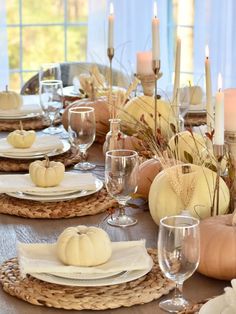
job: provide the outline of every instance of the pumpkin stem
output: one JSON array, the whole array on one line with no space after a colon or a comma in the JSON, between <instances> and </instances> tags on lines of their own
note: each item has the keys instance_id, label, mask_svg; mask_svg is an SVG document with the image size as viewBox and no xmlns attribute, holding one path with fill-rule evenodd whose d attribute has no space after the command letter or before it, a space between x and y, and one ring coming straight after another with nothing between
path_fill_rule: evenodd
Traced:
<instances>
[{"instance_id":1,"label":"pumpkin stem","mask_svg":"<svg viewBox=\"0 0 236 314\"><path fill-rule=\"evenodd\" d=\"M232 220L232 226L236 226L236 208L233 213Z\"/></svg>"},{"instance_id":2,"label":"pumpkin stem","mask_svg":"<svg viewBox=\"0 0 236 314\"><path fill-rule=\"evenodd\" d=\"M50 161L47 155L45 155L45 161L46 159L45 167L48 168L50 167Z\"/></svg>"},{"instance_id":3,"label":"pumpkin stem","mask_svg":"<svg viewBox=\"0 0 236 314\"><path fill-rule=\"evenodd\" d=\"M21 120L20 121L20 130L21 132L25 129L23 129L23 124Z\"/></svg>"}]
</instances>

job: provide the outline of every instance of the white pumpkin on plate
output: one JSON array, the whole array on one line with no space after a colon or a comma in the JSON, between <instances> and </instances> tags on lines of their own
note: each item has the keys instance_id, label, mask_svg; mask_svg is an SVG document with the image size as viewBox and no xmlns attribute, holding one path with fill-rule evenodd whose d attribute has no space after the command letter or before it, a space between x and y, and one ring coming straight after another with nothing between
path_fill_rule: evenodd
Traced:
<instances>
[{"instance_id":1,"label":"white pumpkin on plate","mask_svg":"<svg viewBox=\"0 0 236 314\"><path fill-rule=\"evenodd\" d=\"M112 252L111 242L109 236L103 229L91 226L78 225L80 226L66 228L60 235L57 241L57 255L60 261L66 265L81 266L87 267L90 266L94 266L102 264L108 261L111 256Z\"/></svg>"},{"instance_id":2,"label":"white pumpkin on plate","mask_svg":"<svg viewBox=\"0 0 236 314\"><path fill-rule=\"evenodd\" d=\"M0 92L0 109L3 110L18 109L22 106L23 102L23 99L21 95L16 92L12 91L9 91L7 86L6 85L6 90Z\"/></svg>"},{"instance_id":3,"label":"white pumpkin on plate","mask_svg":"<svg viewBox=\"0 0 236 314\"><path fill-rule=\"evenodd\" d=\"M12 132L9 133L7 137L7 142L11 145L16 148L30 148L33 144L34 143L36 138L36 134L34 130L31 130L27 131L23 129L23 125L21 121L20 122L20 130L16 130Z\"/></svg>"}]
</instances>

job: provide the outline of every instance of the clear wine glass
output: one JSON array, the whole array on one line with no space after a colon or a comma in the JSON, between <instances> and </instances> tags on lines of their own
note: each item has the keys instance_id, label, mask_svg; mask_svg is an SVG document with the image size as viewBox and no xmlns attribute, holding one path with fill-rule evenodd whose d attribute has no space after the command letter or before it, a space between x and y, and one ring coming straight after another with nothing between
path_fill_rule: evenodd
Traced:
<instances>
[{"instance_id":1,"label":"clear wine glass","mask_svg":"<svg viewBox=\"0 0 236 314\"><path fill-rule=\"evenodd\" d=\"M53 126L53 124L55 117L60 111L63 107L63 103L62 98L60 95L63 95L63 91L62 82L61 80L46 80L40 82L39 93L40 100L40 104L44 113L50 120L50 127L42 131L45 133L53 135L61 132L61 129L57 128L58 127Z\"/></svg>"},{"instance_id":2,"label":"clear wine glass","mask_svg":"<svg viewBox=\"0 0 236 314\"><path fill-rule=\"evenodd\" d=\"M182 292L183 283L187 279L194 273L197 268L199 263L200 251L199 221L200 220L189 216L171 216L161 219L159 228L158 245L158 259L160 267L165 276L176 283L176 287L174 295L172 299L164 300L159 303L160 308L161 308L168 312L177 313L184 309L191 303L184 298Z\"/></svg>"},{"instance_id":3,"label":"clear wine glass","mask_svg":"<svg viewBox=\"0 0 236 314\"><path fill-rule=\"evenodd\" d=\"M113 150L106 152L105 167L105 182L106 188L109 194L118 201L119 205L119 212L118 216L114 217L112 216L107 220L110 225L121 227L125 227L133 225L137 223L137 219L126 215L125 208L126 202L130 199L132 194L136 192L138 184L138 167L139 163L138 156L137 152L130 150L120 149L122 150Z\"/></svg>"},{"instance_id":4,"label":"clear wine glass","mask_svg":"<svg viewBox=\"0 0 236 314\"><path fill-rule=\"evenodd\" d=\"M40 66L39 75L39 84L41 81L50 80L61 80L61 71L60 64L58 63L45 63Z\"/></svg>"},{"instance_id":5,"label":"clear wine glass","mask_svg":"<svg viewBox=\"0 0 236 314\"><path fill-rule=\"evenodd\" d=\"M95 139L96 131L96 125L94 108L90 107L84 107L79 107L69 109L68 118L68 130L70 142L78 149L83 159L85 159L87 150L93 143ZM82 161L75 165L74 168L80 170L89 170L94 169L96 165L92 163L86 161Z\"/></svg>"}]
</instances>

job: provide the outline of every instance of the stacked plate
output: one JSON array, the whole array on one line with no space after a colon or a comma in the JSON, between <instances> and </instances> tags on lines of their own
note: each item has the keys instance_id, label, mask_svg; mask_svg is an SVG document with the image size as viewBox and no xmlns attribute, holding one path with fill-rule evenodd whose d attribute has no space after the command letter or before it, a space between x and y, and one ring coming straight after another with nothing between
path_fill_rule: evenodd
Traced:
<instances>
[{"instance_id":1,"label":"stacked plate","mask_svg":"<svg viewBox=\"0 0 236 314\"><path fill-rule=\"evenodd\" d=\"M147 274L152 268L153 264L151 258L150 263L148 268L140 270L124 271L120 272L89 274L84 274L74 273L66 274L59 273L61 274L51 273L52 274L46 273L31 273L30 275L36 278L49 283L64 285L73 286L88 287L114 285L124 283L135 280Z\"/></svg>"},{"instance_id":2,"label":"stacked plate","mask_svg":"<svg viewBox=\"0 0 236 314\"><path fill-rule=\"evenodd\" d=\"M48 188L44 191L40 191L19 192L21 191L5 193L8 195L12 197L19 198L17 199L31 200L43 202L55 202L69 200L86 196L91 195L97 192L102 189L103 185L103 182L97 178L95 180L95 189L93 190L81 190L75 189L77 190L57 191L52 191Z\"/></svg>"}]
</instances>

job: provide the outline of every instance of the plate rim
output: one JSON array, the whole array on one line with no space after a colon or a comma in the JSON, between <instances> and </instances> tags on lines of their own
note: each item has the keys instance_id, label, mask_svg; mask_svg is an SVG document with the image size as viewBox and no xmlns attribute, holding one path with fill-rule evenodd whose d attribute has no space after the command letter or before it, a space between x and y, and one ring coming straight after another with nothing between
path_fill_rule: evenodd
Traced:
<instances>
[{"instance_id":1,"label":"plate rim","mask_svg":"<svg viewBox=\"0 0 236 314\"><path fill-rule=\"evenodd\" d=\"M95 287L108 286L120 284L129 282L140 278L150 272L154 264L150 262L149 267L141 270L133 270L127 271L125 272L126 276L121 280L123 274L122 272L120 277L114 278L108 278L89 280L89 282L86 282L86 280L69 279L57 277L50 274L40 273L30 273L30 275L37 279L54 284L61 285L69 286L84 287ZM55 277L56 281L52 279ZM45 280L45 275L46 277L47 280ZM126 275L128 274L129 276Z\"/></svg>"},{"instance_id":2,"label":"plate rim","mask_svg":"<svg viewBox=\"0 0 236 314\"><path fill-rule=\"evenodd\" d=\"M25 119L29 119L37 117L43 116L43 113L37 112L39 113L31 113L19 115L15 115L9 116L10 115L2 116L0 114L0 119L1 121L6 120L16 120Z\"/></svg>"},{"instance_id":3,"label":"plate rim","mask_svg":"<svg viewBox=\"0 0 236 314\"><path fill-rule=\"evenodd\" d=\"M54 197L51 196L51 197L48 196L45 198L38 196L31 196L27 195L22 192L18 191L19 192L14 192L4 193L7 195L16 198L24 200L28 200L42 202L55 202L71 200L82 197L91 195L96 193L102 189L103 185L103 181L98 178L95 178L95 185L97 182L96 189L94 190L79 190L73 194L63 195L60 198L58 194Z\"/></svg>"},{"instance_id":4,"label":"plate rim","mask_svg":"<svg viewBox=\"0 0 236 314\"><path fill-rule=\"evenodd\" d=\"M54 150L48 153L46 151L40 154L41 153L35 153L35 154L30 156L28 155L22 156L24 155L19 155L15 156L13 155L9 156L9 154L0 152L0 156L1 158L18 159L24 159L31 160L40 158L44 158L46 153L49 157L57 156L65 153L68 152L71 147L71 145L68 141L64 139L60 139L63 144L63 147L61 151Z\"/></svg>"}]
</instances>

